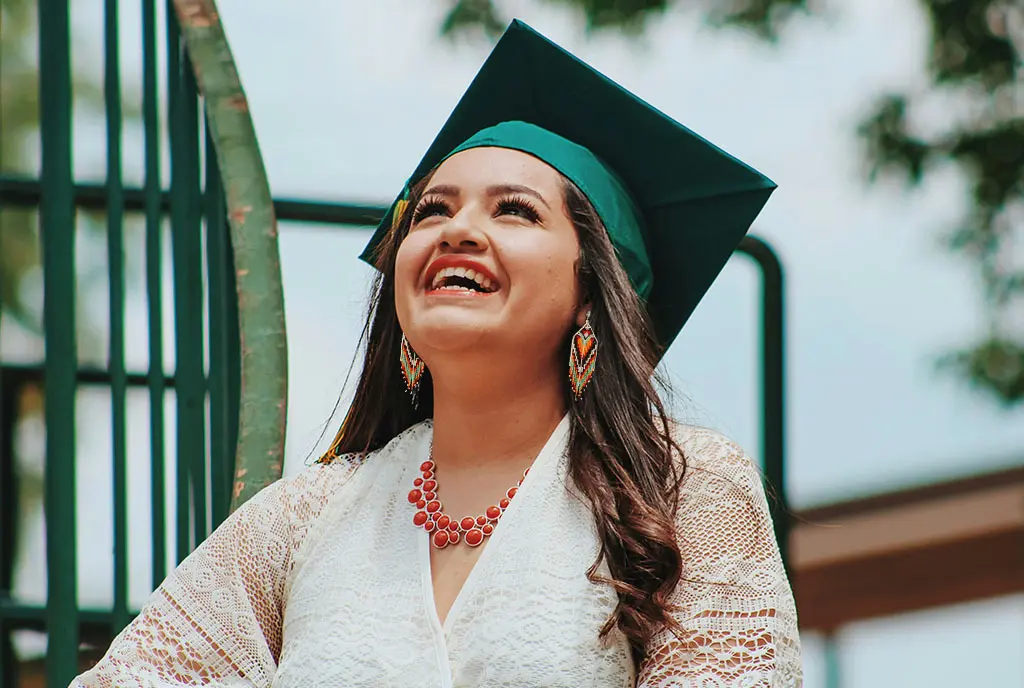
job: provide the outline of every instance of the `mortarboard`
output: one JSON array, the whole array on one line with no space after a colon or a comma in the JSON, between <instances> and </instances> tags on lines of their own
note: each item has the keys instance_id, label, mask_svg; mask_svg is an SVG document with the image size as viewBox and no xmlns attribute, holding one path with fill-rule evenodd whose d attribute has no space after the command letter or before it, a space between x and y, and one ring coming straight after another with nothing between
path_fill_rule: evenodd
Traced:
<instances>
[{"instance_id":1,"label":"mortarboard","mask_svg":"<svg viewBox=\"0 0 1024 688\"><path fill-rule=\"evenodd\" d=\"M726 263L775 188L774 182L641 100L516 19L508 27L359 257L373 265L374 252L403 209L408 190L453 153L473 147L493 146L517 149L537 156L575 183L593 204L606 227L620 261L646 306L660 344L668 348Z\"/></svg>"}]
</instances>

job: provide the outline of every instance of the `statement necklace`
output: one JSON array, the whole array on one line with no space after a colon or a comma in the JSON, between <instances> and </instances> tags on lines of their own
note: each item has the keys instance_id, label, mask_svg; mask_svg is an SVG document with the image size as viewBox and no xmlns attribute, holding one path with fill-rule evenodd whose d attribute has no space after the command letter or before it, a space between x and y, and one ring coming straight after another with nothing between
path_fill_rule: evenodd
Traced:
<instances>
[{"instance_id":1,"label":"statement necklace","mask_svg":"<svg viewBox=\"0 0 1024 688\"><path fill-rule=\"evenodd\" d=\"M420 469L422 476L414 480L414 488L408 493L408 501L418 509L413 518L414 525L422 528L431 534L431 541L436 548L440 549L463 542L472 547L479 546L487 536L491 535L495 526L516 494L519 486L509 488L502 499L495 505L489 506L482 515L465 517L460 520L452 518L443 512L443 506L437 498L439 488L435 472L435 464L431 459L421 463ZM518 482L520 486L530 470L526 469Z\"/></svg>"}]
</instances>

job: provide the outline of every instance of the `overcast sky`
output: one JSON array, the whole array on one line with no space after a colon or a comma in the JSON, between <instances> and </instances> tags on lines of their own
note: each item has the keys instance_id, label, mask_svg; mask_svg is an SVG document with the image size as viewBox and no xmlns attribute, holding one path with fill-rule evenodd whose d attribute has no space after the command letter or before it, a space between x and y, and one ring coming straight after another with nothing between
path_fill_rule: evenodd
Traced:
<instances>
[{"instance_id":1,"label":"overcast sky","mask_svg":"<svg viewBox=\"0 0 1024 688\"><path fill-rule=\"evenodd\" d=\"M656 21L640 44L609 36L587 40L571 14L538 1L505 2L521 18L670 115L773 178L780 185L754 229L780 253L787 276L788 378L788 486L792 503L800 507L1024 462L1024 415L999 410L993 403L934 371L935 356L970 341L984 326L975 276L965 263L941 251L938 230L951 224L966 207L965 189L953 170L945 170L913 196L895 184L865 188L854 130L872 95L887 89L924 87L925 25L913 0L868 0L846 3L828 19L796 22L779 49L758 44L742 34L707 30L692 13L674 12ZM275 196L385 203L398 191L490 49L484 42L444 43L436 37L443 3L424 0L305 0L283 9L280 0L218 0L252 108ZM285 225L281 237L291 355L288 472L301 470L337 397L354 351L369 271L354 258L369 235L361 231ZM1017 599L860 625L844 634L840 653L849 668L846 686L1022 685L1024 668L1012 660L1024 643L1024 599ZM756 455L760 449L757 334L758 272L740 257L729 265L665 361L681 397L680 414L731 435ZM101 3L75 2L76 66L101 76ZM79 116L76 120L76 167L85 179L102 170L103 122ZM140 63L137 3L122 2L125 80L137 83ZM93 466L109 457L109 427L97 421L81 429L82 460ZM137 368L145 364L144 300L135 296L128 312L141 320L129 336L129 358ZM126 141L127 174L141 177L140 132L129 130ZM79 494L108 489L108 474L89 470ZM963 662L923 661L948 641ZM990 663L995 674L983 679L968 657L1005 658ZM83 577L102 580L109 562L86 562ZM811 651L808 686L822 685L816 652ZM140 430L130 437L134 450L144 454L147 440ZM145 426L145 407L139 404L133 425ZM105 412L97 398L96 419ZM145 503L135 506L145 521Z\"/></svg>"},{"instance_id":2,"label":"overcast sky","mask_svg":"<svg viewBox=\"0 0 1024 688\"><path fill-rule=\"evenodd\" d=\"M570 14L536 2L508 2L520 16L659 108L774 178L781 185L755 227L782 255L788 280L789 488L794 504L802 505L1024 461L1024 421L934 371L934 359L945 350L971 340L983 324L979 294L969 267L940 250L938 230L952 223L966 206L963 186L951 170L910 198L897 185L866 189L853 131L871 96L888 88L923 87L924 25L914 2L873 1L844 4L836 18L793 25L781 50L760 45L741 35L704 29L693 15L677 12L658 20L641 46L613 37L587 41ZM224 0L220 4L244 77L275 193L283 195L390 202L484 59L489 46L482 43L446 44L435 37L442 3L384 0L373 3L308 2L284 12L266 0ZM366 235L342 238L319 229L283 230L282 246L293 351L292 457L301 450L334 398L348 359L368 272L352 258ZM756 345L758 273L746 260L736 259L666 358L687 416L729 433L756 453L759 449Z\"/></svg>"}]
</instances>

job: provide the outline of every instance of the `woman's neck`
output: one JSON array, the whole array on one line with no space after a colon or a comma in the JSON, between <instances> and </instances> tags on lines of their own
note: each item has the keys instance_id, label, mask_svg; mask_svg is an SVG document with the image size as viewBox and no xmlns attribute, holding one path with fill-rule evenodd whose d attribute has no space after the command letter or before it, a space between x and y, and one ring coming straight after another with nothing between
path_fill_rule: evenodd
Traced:
<instances>
[{"instance_id":1,"label":"woman's neck","mask_svg":"<svg viewBox=\"0 0 1024 688\"><path fill-rule=\"evenodd\" d=\"M432 371L434 395L434 424L433 447L434 455L439 464L460 467L469 464L479 466L494 462L531 461L545 444L565 413L564 392L552 374L545 374L536 379L531 375L488 374L468 375L465 367L461 367L455 380L443 375L435 376Z\"/></svg>"}]
</instances>

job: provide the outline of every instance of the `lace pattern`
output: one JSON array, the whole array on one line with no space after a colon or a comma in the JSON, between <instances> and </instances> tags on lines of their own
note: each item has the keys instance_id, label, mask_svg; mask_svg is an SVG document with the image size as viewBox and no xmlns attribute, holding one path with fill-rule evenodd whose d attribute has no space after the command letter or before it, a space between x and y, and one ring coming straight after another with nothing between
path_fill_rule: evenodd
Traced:
<instances>
[{"instance_id":1,"label":"lace pattern","mask_svg":"<svg viewBox=\"0 0 1024 688\"><path fill-rule=\"evenodd\" d=\"M101 662L70 684L76 688L176 688L186 686L271 686L280 652L284 582L297 546L335 490L350 477L355 464L336 464L312 469L292 479L279 481L261 491L231 516L164 581L135 620L117 636Z\"/></svg>"},{"instance_id":2,"label":"lace pattern","mask_svg":"<svg viewBox=\"0 0 1024 688\"><path fill-rule=\"evenodd\" d=\"M266 488L230 518L161 585L137 619L115 639L103 660L71 685L76 688L217 686L262 688L312 685L593 686L793 688L802 685L796 611L774 537L759 471L737 445L713 431L680 426L677 437L688 459L677 517L677 532L684 556L684 576L671 599L682 633L661 632L651 643L635 680L625 637L613 632L610 644L597 641L596 631L615 605L614 594L584 579L598 545L590 511L565 488L564 458L532 471L516 501L518 511L501 520L506 530L471 575L475 585L442 628L433 616L432 591L417 562L422 532L409 525L404 494L431 434L427 423L405 432L358 468L349 460L316 467ZM513 646L495 651L495 638L505 638Z\"/></svg>"},{"instance_id":3,"label":"lace pattern","mask_svg":"<svg viewBox=\"0 0 1024 688\"><path fill-rule=\"evenodd\" d=\"M687 472L682 485L676 528L684 559L683 578L670 601L678 608L674 616L684 631L677 637L665 630L653 640L642 669L639 685L651 688L669 686L788 688L801 685L800 649L795 605L776 542L767 502L757 468L736 444L719 434L706 429L682 428L677 438L687 458Z\"/></svg>"}]
</instances>

